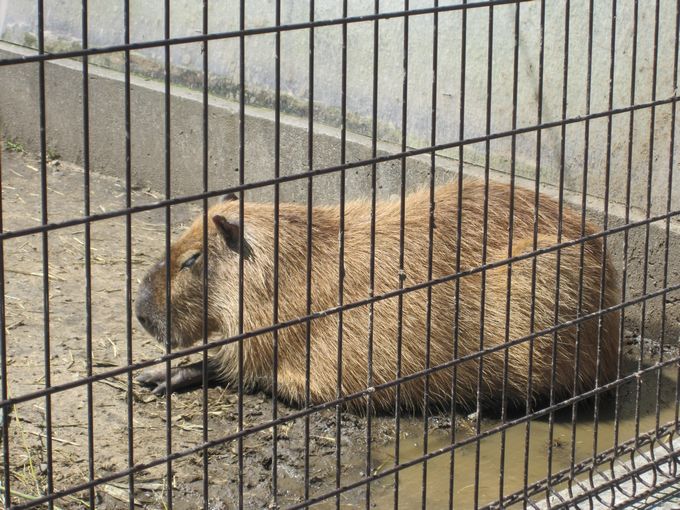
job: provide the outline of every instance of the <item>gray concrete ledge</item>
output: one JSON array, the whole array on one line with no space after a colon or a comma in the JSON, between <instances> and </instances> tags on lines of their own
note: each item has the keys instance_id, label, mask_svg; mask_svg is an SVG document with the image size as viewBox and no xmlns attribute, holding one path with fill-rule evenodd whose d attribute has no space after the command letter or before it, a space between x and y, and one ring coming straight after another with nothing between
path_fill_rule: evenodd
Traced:
<instances>
[{"instance_id":1,"label":"gray concrete ledge","mask_svg":"<svg viewBox=\"0 0 680 510\"><path fill-rule=\"evenodd\" d=\"M89 66L90 170L124 179L125 165L125 88L123 74L93 66ZM165 100L163 84L133 76L131 80L131 162L133 183L159 191L165 189ZM46 131L48 146L63 159L83 164L83 66L75 60L46 62ZM172 85L171 94L171 192L173 196L202 192L203 106L201 93ZM38 151L40 137L38 91L38 64L31 63L4 67L0 73L0 131L5 138L19 140L29 151ZM237 104L211 96L208 107L208 158L209 190L224 189L237 184L239 155L239 113ZM250 107L245 108L245 180L250 183L269 180L275 176L274 132L274 111ZM306 119L281 115L280 175L301 174L308 169L308 125ZM680 290L646 301L645 337L658 339L661 335L661 310L664 299L666 310L666 341L674 341L680 333ZM341 164L340 130L315 123L312 143L314 168L326 168ZM643 287L646 227L636 227L629 231L627 299L640 295ZM662 288L666 237L666 221L650 224L649 237L647 293ZM395 160L376 165L380 197L388 197L398 193L400 187L401 161ZM678 284L680 278L680 221L676 217L669 222L669 261L667 285ZM348 199L365 197L370 187L371 166L366 165L346 171L346 191ZM314 178L314 203L333 203L339 200L339 171ZM431 166L429 155L407 158L407 187L411 190L428 182ZM372 156L371 139L348 132L345 158L350 163L368 159ZM281 200L305 202L307 194L307 179L298 179L281 185ZM435 162L436 180L442 182L455 178L458 164L454 159L438 156ZM624 233L608 237L608 246L619 271L622 265ZM604 205L599 197L587 196L587 213L591 220L602 225ZM624 225L625 207L613 202L609 204L609 227ZM0 59L32 54L31 50L0 42ZM247 200L265 201L273 198L273 185L246 192ZM626 309L627 326L634 331L639 330L641 310L639 305ZM394 154L401 150L394 144L378 143L378 155ZM580 209L580 193L566 192L565 200ZM479 176L484 169L466 161L464 173ZM631 207L629 213L631 222L645 218L640 210ZM507 180L507 172L492 170L493 179ZM533 179L517 178L518 185L533 187ZM555 186L543 185L543 192L557 196ZM508 154L494 155L494 160L507 158Z\"/></svg>"}]
</instances>

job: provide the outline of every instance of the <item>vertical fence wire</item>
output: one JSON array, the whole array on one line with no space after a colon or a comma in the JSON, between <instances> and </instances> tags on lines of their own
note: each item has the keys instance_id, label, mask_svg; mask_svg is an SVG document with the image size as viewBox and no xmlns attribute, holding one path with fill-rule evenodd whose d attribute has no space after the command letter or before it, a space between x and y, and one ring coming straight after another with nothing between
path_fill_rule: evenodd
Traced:
<instances>
[{"instance_id":1,"label":"vertical fence wire","mask_svg":"<svg viewBox=\"0 0 680 510\"><path fill-rule=\"evenodd\" d=\"M569 70L570 28L571 5L570 0L566 0L564 10L564 40L562 86L561 111L561 119L567 119ZM566 125L562 123L560 137L560 161L559 166L558 201L557 233L556 240L558 244L562 242L564 213L563 209L564 199L566 156ZM549 412L548 429L547 476L548 482L545 496L549 498L553 490L551 481L553 468L554 434L555 416L554 412ZM557 397L556 384L558 331L554 331L552 336L551 359L551 376L549 396L549 405L553 406ZM556 258L553 324L560 324L561 251L559 248L555 254Z\"/></svg>"},{"instance_id":2,"label":"vertical fence wire","mask_svg":"<svg viewBox=\"0 0 680 510\"><path fill-rule=\"evenodd\" d=\"M5 262L4 241L0 240L0 324L4 325L0 329L0 381L1 395L4 401L9 395L7 362L8 358L7 339L5 324L6 324L5 281L4 282L5 266ZM9 437L10 413L11 408L7 405L2 405L2 421L0 425L2 436L3 474L3 481L2 488L4 504L6 508L11 508L10 458ZM3 186L3 150L4 140L0 136L0 232L4 231L3 206L3 198L2 194Z\"/></svg>"},{"instance_id":3,"label":"vertical fence wire","mask_svg":"<svg viewBox=\"0 0 680 510\"><path fill-rule=\"evenodd\" d=\"M82 63L82 90L83 124L83 212L85 216L90 216L90 126L89 103L89 76L88 57L84 56ZM85 287L85 300L86 358L86 371L88 378L93 375L92 326L92 282L91 259L91 224L87 223L84 229L84 265ZM94 455L94 414L93 389L91 381L87 385L86 400L88 436L87 440L88 462L88 477L90 482L95 479ZM88 0L82 0L82 44L84 50L88 48ZM95 508L95 492L92 486L88 492L89 508Z\"/></svg>"},{"instance_id":4,"label":"vertical fence wire","mask_svg":"<svg viewBox=\"0 0 680 510\"><path fill-rule=\"evenodd\" d=\"M652 194L652 185L654 158L654 150L656 107L650 107L649 135L649 153L647 163L647 176L645 196L645 217L649 218L651 214ZM652 101L656 98L658 56L658 45L659 15L660 5L657 0L654 13L653 50L651 93ZM640 309L639 334L639 345L638 368L643 367L645 353L647 302L642 302ZM643 258L642 269L642 295L647 294L648 283L650 229L645 227ZM641 403L642 381L637 379L635 393L635 436L636 442L640 435ZM644 487L650 488L656 484L657 478L655 470L650 484L641 478L633 482L635 490L638 482ZM642 458L642 462L649 461L649 457L641 450L637 453ZM631 457L632 468L636 469L636 464L641 461L635 457ZM650 350L650 360L652 355Z\"/></svg>"},{"instance_id":5,"label":"vertical fence wire","mask_svg":"<svg viewBox=\"0 0 680 510\"><path fill-rule=\"evenodd\" d=\"M465 108L466 86L467 56L467 9L463 9L461 15L460 79L459 120L458 140L463 140L465 132ZM455 269L456 273L460 273L461 263L461 250L463 213L462 209L464 165L464 146L460 145L458 151L456 215L456 232ZM460 279L456 279L454 283L455 287L454 294L452 360L457 360L460 335ZM453 365L451 377L450 420L450 444L456 444L456 414L457 392L457 365ZM450 453L449 488L448 506L450 510L454 509L455 481L456 472L455 451L453 448ZM464 5L468 0L463 0Z\"/></svg>"},{"instance_id":6,"label":"vertical fence wire","mask_svg":"<svg viewBox=\"0 0 680 510\"><path fill-rule=\"evenodd\" d=\"M246 87L245 74L246 70L245 37L242 33L245 29L245 12L246 4L245 0L240 0L239 9L239 29L241 33L239 37L239 124L239 144L238 183L242 186L245 181L245 151L246 143L245 120L245 99ZM239 241L238 284L238 334L242 335L244 331L244 213L244 193L242 188L239 192ZM237 407L238 433L244 432L244 410L243 406L244 388L244 350L243 339L239 339L238 344L238 381L237 385L238 397ZM240 433L237 440L238 462L238 510L244 509L244 438Z\"/></svg>"},{"instance_id":7,"label":"vertical fence wire","mask_svg":"<svg viewBox=\"0 0 680 510\"><path fill-rule=\"evenodd\" d=\"M675 102L671 106L670 124L669 145L669 158L667 187L668 191L666 203L666 211L670 212L672 207L673 173L675 161L674 155L676 130L675 127L677 110ZM673 65L673 90L677 90L678 86L678 58L680 47L680 0L676 3L675 20L675 35ZM665 245L664 250L663 288L668 286L669 259L670 245L670 221L666 221L664 236ZM659 363L663 363L664 353L663 347L666 340L666 317L667 303L668 299L667 294L663 294L661 309L661 323ZM661 370L657 374L657 391L656 393L657 403L655 411L655 423L657 430L660 425L660 412ZM678 400L678 395L676 392L676 403Z\"/></svg>"},{"instance_id":8,"label":"vertical fence wire","mask_svg":"<svg viewBox=\"0 0 680 510\"><path fill-rule=\"evenodd\" d=\"M437 115L438 71L439 20L438 11L433 13L432 60L431 109L430 129L431 133L430 142L432 146L436 145L437 135ZM435 188L436 166L436 155L434 151L430 155L429 203L428 220L428 235L427 280L431 282L433 275L433 260L435 217ZM425 349L424 370L429 370L431 362L431 337L432 315L432 286L427 287L425 327ZM429 446L429 405L430 379L429 374L424 378L423 397L423 455L427 455ZM425 509L427 505L427 462L423 462L422 467L421 500L422 508ZM438 8L439 2L435 0L434 6Z\"/></svg>"},{"instance_id":9,"label":"vertical fence wire","mask_svg":"<svg viewBox=\"0 0 680 510\"><path fill-rule=\"evenodd\" d=\"M652 202L652 189L655 154L655 147L656 107L652 106L650 110L648 149L645 214L645 218L649 218L651 214ZM657 96L658 50L660 11L660 0L655 3L653 34L651 96L653 102ZM642 294L646 295L649 277L648 273L649 265L650 227L645 226L645 233L642 276ZM639 329L640 339L640 367L644 357L644 349L646 334L646 323L647 305L646 301L641 304ZM636 437L639 436L640 405L642 381L638 380L636 384L635 410L636 420Z\"/></svg>"},{"instance_id":10,"label":"vertical fence wire","mask_svg":"<svg viewBox=\"0 0 680 510\"><path fill-rule=\"evenodd\" d=\"M402 153L406 151L407 145L409 70L409 17L405 16L403 20L402 72L401 123L400 141ZM400 205L399 222L399 262L398 287L401 291L404 287L405 275L404 265L405 261L405 227L406 217L405 210L407 167L407 159L403 156L400 160L400 186L399 201ZM395 371L395 377L398 381L402 375L402 356L404 321L403 316L403 296L401 293L397 299L397 327ZM402 437L401 432L401 385L395 386L395 402L394 406L395 422L394 467L398 466L400 462L400 453ZM399 508L399 490L400 484L399 471L395 471L393 496L394 510ZM408 11L410 7L409 0L404 0L404 10Z\"/></svg>"},{"instance_id":11,"label":"vertical fence wire","mask_svg":"<svg viewBox=\"0 0 680 510\"><path fill-rule=\"evenodd\" d=\"M624 221L627 225L630 221L631 186L633 159L635 111L629 114L628 133L628 144L626 174L626 189ZM630 100L632 105L635 101L637 56L638 10L638 5L635 1L633 15L633 29L631 57ZM629 238L629 231L625 229L623 243L623 256L621 276L621 301L625 302L627 298ZM617 379L621 377L623 358L624 332L626 310L624 307L620 313L619 327L620 331L619 346L619 353L617 365ZM615 397L614 440L614 447L618 447L621 416L620 388L617 387ZM612 41L610 78L609 105L613 105L614 83L611 79L614 75L614 63L615 47L614 49L616 23L614 18L612 22ZM608 119L607 150L607 168L611 157L612 129L612 119ZM613 5L613 14L616 12Z\"/></svg>"},{"instance_id":12,"label":"vertical fence wire","mask_svg":"<svg viewBox=\"0 0 680 510\"><path fill-rule=\"evenodd\" d=\"M379 61L379 20L375 19L373 23L372 74L372 101L371 124L371 156L374 160L377 155L378 131L378 83ZM369 272L369 298L373 298L375 294L376 209L377 197L377 163L371 163L370 225ZM366 412L367 416L366 433L366 456L365 471L367 477L373 473L372 458L372 421L373 405L372 392L368 392L366 400ZM373 353L374 331L374 301L369 304L368 319L367 362L367 388L373 389ZM371 486L370 481L365 488L365 510L371 509ZM374 0L374 15L380 14L380 0Z\"/></svg>"},{"instance_id":13,"label":"vertical fence wire","mask_svg":"<svg viewBox=\"0 0 680 510\"><path fill-rule=\"evenodd\" d=\"M39 71L39 112L40 134L40 177L41 225L48 225L47 147L45 63L41 61L38 65ZM50 303L49 264L49 249L48 234L45 230L41 237L43 311L44 385L46 389L51 387ZM44 410L45 428L45 438L47 493L50 494L54 493L52 406L51 394L45 396ZM45 54L45 27L44 0L38 0L38 54ZM51 499L47 504L49 510L54 509L54 504Z\"/></svg>"},{"instance_id":14,"label":"vertical fence wire","mask_svg":"<svg viewBox=\"0 0 680 510\"><path fill-rule=\"evenodd\" d=\"M481 278L479 330L478 352L484 352L485 332L486 288L487 273L485 268L487 261L488 222L489 212L489 196L491 161L491 140L487 138L485 142L484 169L484 193L481 264ZM478 369L476 391L476 401L475 434L478 438L475 442L474 491L474 506L475 510L479 507L480 459L481 442L480 438L482 417L482 396L484 357L480 356L478 360ZM488 9L486 79L486 109L485 132L488 138L492 131L492 100L493 82L492 78L494 15L494 7L492 3Z\"/></svg>"},{"instance_id":15,"label":"vertical fence wire","mask_svg":"<svg viewBox=\"0 0 680 510\"><path fill-rule=\"evenodd\" d=\"M342 309L344 302L345 262L345 216L346 194L346 169L340 169L339 196L338 269L338 296L337 300L340 311L338 315L337 344L337 366L336 399L341 400L344 394L343 385L343 358L344 316ZM341 54L341 102L340 113L341 117L340 136L340 164L345 165L347 157L347 54L348 35L347 23L342 23L341 28L342 47ZM335 411L335 484L336 491L340 489L342 480L342 404L337 404ZM348 15L348 0L343 0L342 7L342 19L346 19ZM341 496L339 492L335 498L335 508L339 510L341 503Z\"/></svg>"},{"instance_id":16,"label":"vertical fence wire","mask_svg":"<svg viewBox=\"0 0 680 510\"><path fill-rule=\"evenodd\" d=\"M545 15L546 1L541 0L539 8L539 37L540 43L539 47L537 97L537 107L536 116L538 125L543 124L543 95L544 85ZM536 251L538 245L539 225L540 187L541 181L540 176L542 148L542 131L539 127L536 131L536 154L534 176L534 189L532 250ZM525 408L525 414L530 415L533 411L533 377L534 355L534 340L533 335L529 341L527 368L528 372ZM531 440L531 421L527 420L525 427L524 440L523 483L522 492L525 502L528 498L529 472ZM529 323L529 331L532 336L535 331L537 272L537 257L533 257L531 263L531 285Z\"/></svg>"},{"instance_id":17,"label":"vertical fence wire","mask_svg":"<svg viewBox=\"0 0 680 510\"><path fill-rule=\"evenodd\" d=\"M676 2L675 35L675 51L673 73L673 80L674 90L678 90L678 55L680 47L680 0ZM674 421L677 428L680 423L680 363L676 370L675 406ZM672 112L672 134L675 135L675 122L677 119L677 106L673 103ZM673 158L669 158L669 172L672 173L674 169L673 162ZM670 150L673 151L675 146L675 138L672 136L671 139Z\"/></svg>"},{"instance_id":18,"label":"vertical fence wire","mask_svg":"<svg viewBox=\"0 0 680 510\"><path fill-rule=\"evenodd\" d=\"M313 268L313 198L314 188L312 174L314 167L314 67L315 62L314 43L315 32L313 26L308 33L308 87L309 91L308 96L307 153L307 167L311 177L307 180L306 211L306 237L307 241L306 252L306 315L310 315L312 310L313 290L312 278ZM311 323L308 319L305 324L305 408L309 407L311 403ZM309 500L310 472L310 416L306 415L304 422L304 436L305 440L304 453L304 498ZM313 23L315 15L315 1L311 0L309 4L309 21Z\"/></svg>"},{"instance_id":19,"label":"vertical fence wire","mask_svg":"<svg viewBox=\"0 0 680 510\"><path fill-rule=\"evenodd\" d=\"M582 237L586 234L587 216L587 202L590 153L590 120L586 119L584 123L584 138L583 161L581 188L581 207L580 236ZM588 7L588 33L585 105L586 116L591 113L592 73L593 38L594 14L594 0L590 0ZM573 403L571 412L570 463L570 477L576 484L575 475L577 433L578 403ZM582 333L582 326L579 322L576 328L574 365L574 373L572 391L573 395L577 395L579 390L579 382ZM579 248L579 264L577 305L576 316L581 317L583 310L584 288L584 271L585 243L580 243ZM569 483L569 496L573 497L573 483Z\"/></svg>"},{"instance_id":20,"label":"vertical fence wire","mask_svg":"<svg viewBox=\"0 0 680 510\"><path fill-rule=\"evenodd\" d=\"M171 69L170 46L166 44L164 50L164 174L165 198L170 199L172 195L171 170L172 163L171 158ZM171 207L166 205L165 212L165 313L166 328L165 349L168 355L172 350L172 317L171 298L172 294L171 283ZM169 510L173 509L173 466L170 457L172 453L172 406L171 391L165 391L166 443L166 455L168 459L166 465L166 493L165 504ZM167 41L170 37L170 23L171 17L170 8L171 4L170 0L164 0L164 36ZM168 359L165 365L165 378L167 387L171 389L172 366Z\"/></svg>"},{"instance_id":21,"label":"vertical fence wire","mask_svg":"<svg viewBox=\"0 0 680 510\"><path fill-rule=\"evenodd\" d=\"M131 77L130 50L125 50L124 55L124 102L125 118L124 122L125 138L125 168L124 172L125 192L125 207L129 209L132 204L132 174L131 93ZM126 348L126 363L130 367L133 363L132 326L132 216L129 212L125 217L125 264ZM135 501L134 448L134 399L132 371L128 371L126 378L127 389L126 393L127 413L127 466L130 471L128 478L128 498L129 510L134 510ZM123 11L124 35L124 42L127 46L130 42L130 0L125 0Z\"/></svg>"},{"instance_id":22,"label":"vertical fence wire","mask_svg":"<svg viewBox=\"0 0 680 510\"><path fill-rule=\"evenodd\" d=\"M202 187L204 193L209 192L209 44L207 40L201 44L202 60ZM209 340L208 321L209 279L208 279L210 259L208 240L208 224L210 220L208 213L208 201L205 197L202 202L202 255L203 259L202 278L202 345L207 346ZM207 444L209 437L209 420L208 416L209 402L208 398L209 374L209 361L207 347L202 352L202 363L201 367L202 391L202 441ZM209 459L210 449L202 449L202 476L203 506L204 510L209 510ZM207 35L209 31L209 0L203 0L202 11L202 33Z\"/></svg>"},{"instance_id":23,"label":"vertical fence wire","mask_svg":"<svg viewBox=\"0 0 680 510\"><path fill-rule=\"evenodd\" d=\"M626 184L625 223L630 222L631 206L632 178L635 138L635 113L631 112L629 120L629 139ZM638 30L640 21L638 0L634 1L631 66L630 97L631 104L635 104L636 98L637 71L638 41ZM629 233L627 229L624 233L624 266L622 280L622 299L626 298L629 255ZM638 395L639 387L636 382L635 415L635 438L639 437L639 420ZM644 348L642 332L640 332L639 353L637 361L637 369L642 367L644 352ZM615 447L618 442L619 425L618 406L618 387L617 389L617 415L615 421L616 432L615 437ZM621 312L621 334L620 346L623 346L623 331L625 307ZM633 479L633 496L637 491L637 485L640 479ZM643 273L642 278L646 286L647 275ZM613 96L613 83L610 92ZM620 352L620 360L622 355Z\"/></svg>"},{"instance_id":24,"label":"vertical fence wire","mask_svg":"<svg viewBox=\"0 0 680 510\"><path fill-rule=\"evenodd\" d=\"M611 115L607 118L607 149L605 167L605 184L603 214L603 227L606 231L609 222L609 208L611 175L612 139L613 119ZM616 44L616 19L615 15L617 7L616 0L612 5L612 21L610 49L610 83L608 97L610 111L613 106L615 89L614 85ZM607 237L602 239L602 250L600 262L600 280L599 305L600 309L604 307L607 257L608 250ZM596 456L598 449L598 441L600 404L599 395L594 399L592 454ZM599 315L597 326L597 352L595 376L595 386L597 387L599 383L601 367L601 351L603 319ZM621 368L623 349L623 324L622 322L618 349L617 376ZM629 211L630 173L628 173L626 215ZM590 483L593 481L594 470L590 470L589 475ZM631 146L628 148L632 150L632 137L633 121L631 117ZM615 494L612 488L610 503L614 502ZM627 239L624 248L624 258L627 257ZM622 290L625 294L625 278ZM634 33L637 29L637 24L635 24ZM616 428L619 423L615 423Z\"/></svg>"},{"instance_id":25,"label":"vertical fence wire","mask_svg":"<svg viewBox=\"0 0 680 510\"><path fill-rule=\"evenodd\" d=\"M678 50L680 43L680 0L678 0L675 7L675 56L673 59L673 90L678 90ZM675 373L676 377L675 390L675 422L676 428L680 423L680 365L679 363ZM673 121L677 120L676 114L677 112L677 106L673 103L673 116L671 117ZM672 175L674 168L672 164L674 158L671 158L669 168ZM674 144L675 140L674 137L671 137L671 151L675 148ZM675 122L673 122L673 129L672 133L675 134ZM669 193L671 192L669 187Z\"/></svg>"},{"instance_id":26,"label":"vertical fence wire","mask_svg":"<svg viewBox=\"0 0 680 510\"><path fill-rule=\"evenodd\" d=\"M520 8L520 4L515 4L513 38L512 110L511 115L511 121L512 131L516 130L517 124L519 48ZM510 166L510 179L509 188L510 200L508 209L508 235L507 256L510 260L513 256L515 201L516 153L517 136L512 134L511 139ZM506 423L507 419L508 395L509 348L503 349L503 378L501 390L501 408L500 419L501 423ZM512 284L512 263L508 263L506 277L507 278L506 289L505 323L504 344L510 343ZM505 453L506 447L506 430L502 429L500 436L499 481L499 501L503 501L504 495L505 469L506 457Z\"/></svg>"},{"instance_id":27,"label":"vertical fence wire","mask_svg":"<svg viewBox=\"0 0 680 510\"><path fill-rule=\"evenodd\" d=\"M275 35L275 72L274 135L274 178L278 179L280 175L281 155L281 74L281 32L277 31ZM280 185L278 181L274 186L274 208L273 257L273 273L272 322L275 324L279 322L279 299L280 263L279 259L280 245ZM278 375L279 353L279 330L273 332L272 400L272 421L275 422L278 418ZM273 504L278 505L278 428L275 424L272 428L272 484L271 482ZM275 13L275 23L277 27L281 27L281 0L276 0Z\"/></svg>"}]
</instances>

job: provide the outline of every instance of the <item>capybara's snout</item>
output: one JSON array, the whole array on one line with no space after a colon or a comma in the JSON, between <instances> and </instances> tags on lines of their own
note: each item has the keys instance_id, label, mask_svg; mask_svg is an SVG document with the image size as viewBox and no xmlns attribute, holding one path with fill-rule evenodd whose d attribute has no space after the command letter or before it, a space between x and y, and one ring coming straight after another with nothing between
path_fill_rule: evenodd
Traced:
<instances>
[{"instance_id":1,"label":"capybara's snout","mask_svg":"<svg viewBox=\"0 0 680 510\"><path fill-rule=\"evenodd\" d=\"M156 314L155 309L154 295L150 287L149 277L147 276L140 284L135 304L135 314L139 322L147 332L155 336L159 333L154 318Z\"/></svg>"},{"instance_id":2,"label":"capybara's snout","mask_svg":"<svg viewBox=\"0 0 680 510\"><path fill-rule=\"evenodd\" d=\"M139 322L148 333L157 338L162 337L161 333L164 329L163 322L158 320L161 315L159 312L159 304L155 294L153 284L154 274L153 270L146 274L137 291L137 298L135 301L135 314Z\"/></svg>"}]
</instances>

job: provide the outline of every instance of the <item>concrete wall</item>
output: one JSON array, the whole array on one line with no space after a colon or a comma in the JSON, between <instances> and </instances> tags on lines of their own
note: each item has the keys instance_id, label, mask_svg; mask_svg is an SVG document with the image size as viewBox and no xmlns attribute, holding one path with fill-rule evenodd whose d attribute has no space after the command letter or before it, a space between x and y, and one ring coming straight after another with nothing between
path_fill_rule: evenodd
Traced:
<instances>
[{"instance_id":1,"label":"concrete wall","mask_svg":"<svg viewBox=\"0 0 680 510\"><path fill-rule=\"evenodd\" d=\"M190 89L201 81L199 44L173 47L171 183L173 196L201 191L202 117L201 94ZM237 183L239 154L237 89L238 81L238 40L210 43L209 163L210 189L221 189ZM136 75L132 88L132 161L135 183L164 190L164 101L162 84L152 78L162 76L162 49L133 53ZM656 107L654 126L650 126L650 109L635 112L631 153L631 219L644 218L651 144L653 140L651 214L664 213L670 192L674 211L680 208L680 155L674 146L673 187L668 189L670 142L670 105ZM274 176L273 71L273 35L247 38L246 181L257 182ZM122 177L125 165L124 88L120 72L122 55L92 59L105 67L90 68L91 161L93 170ZM308 31L283 33L282 84L285 95L280 170L283 176L307 171ZM338 108L340 97L340 28L316 29L314 168L329 167L340 163ZM606 149L608 118L590 121L588 164L588 217L601 223L607 154L611 156L610 225L623 223L630 114L613 115L611 152ZM46 64L47 143L65 159L82 162L82 66L76 61L57 61ZM351 130L347 152L348 161L361 161L371 156L370 130L372 59L372 24L360 23L349 26L348 104ZM398 153L401 111L403 19L380 21L379 105L379 154ZM0 67L0 127L5 136L18 139L35 151L39 145L37 64ZM418 16L410 21L408 128L410 147L429 146L432 73L432 16ZM458 139L459 64L461 13L440 14L437 143ZM468 13L465 137L481 136L485 131L488 8L477 8ZM492 133L512 129L512 53L514 5L494 8ZM537 122L538 2L521 3L517 126L530 126ZM564 1L547 2L546 20L543 122L551 122L562 117L564 38ZM567 117L586 115L585 91L588 1L571 1ZM611 2L595 2L591 112L608 109ZM21 46L0 43L0 59L29 54L35 28L34 1L0 2L0 34ZM614 108L631 105L632 1L619 0L616 23ZM80 1L47 2L46 21L48 46L54 51L79 46ZM652 65L653 1L640 0L635 104L651 100ZM566 127L564 170L567 200L579 205L583 174L585 123L579 122ZM122 43L122 11L116 2L90 0L90 45ZM671 97L675 21L669 2L661 2L657 98ZM555 195L561 163L561 129L542 130L540 175L545 192ZM162 2L134 2L132 40L162 38ZM629 297L637 295L642 287L645 228L630 231ZM536 170L536 133L517 136L517 159L521 185L531 186ZM648 292L662 287L665 222L652 225ZM201 28L198 2L173 2L173 36L192 35ZM221 2L210 10L211 31L237 30L237 2ZM493 177L502 180L509 170L510 138L490 142ZM379 194L387 197L399 191L399 160L378 165ZM247 27L273 24L273 1L248 1ZM326 203L338 201L338 174L314 179L315 202ZM680 282L680 221L670 223L671 262L669 283ZM348 197L364 197L369 186L370 166L348 171ZM429 157L408 159L408 184L411 189L427 180L430 168ZM680 334L680 292L667 295L669 337ZM455 175L457 151L443 151L437 159L437 179L446 181ZM465 148L466 173L479 174L484 154L484 143ZM304 2L283 2L283 22L300 22L308 18ZM283 200L305 201L307 181L302 179L282 185ZM649 335L659 335L660 297L648 303ZM316 19L337 18L339 2L318 0ZM610 244L618 268L621 264L623 235L615 235ZM372 2L350 2L350 15L371 13ZM267 200L273 196L271 186L248 192L248 199ZM401 10L401 2L381 1L382 11ZM636 309L629 310L633 330L639 322ZM429 5L413 1L412 7Z\"/></svg>"},{"instance_id":2,"label":"concrete wall","mask_svg":"<svg viewBox=\"0 0 680 510\"><path fill-rule=\"evenodd\" d=\"M588 59L589 0L572 0L567 14L564 0L546 2L543 110L543 123L562 119L565 42L565 18L569 16L569 45L566 118L588 115L586 87L588 66L592 66L590 113L607 111L610 94L610 64L612 25L612 0L594 1L592 60ZM639 0L637 40L633 33L635 0L619 0L616 13L615 71L612 102L615 109L652 100L655 0ZM430 145L431 132L433 15L410 17L409 36L408 145L415 147ZM451 142L459 138L460 59L462 12L456 11L439 14L437 143ZM404 20L396 17L379 23L378 116L380 140L400 142ZM663 191L669 162L670 105L658 106L654 126L650 126L650 110L635 113L632 154L633 206L645 209L651 131L655 138L653 188ZM489 8L470 9L467 16L467 53L465 117L465 138L483 136L486 128L487 74ZM607 150L607 118L591 121L588 172L590 194L604 196L606 159L611 153L610 199L624 204L629 145L629 115L617 115L612 122L612 151ZM515 5L495 6L493 16L491 132L512 130L512 96ZM351 131L369 136L372 110L373 22L349 24L347 94ZM517 127L521 128L537 124L540 33L540 1L520 4ZM317 121L338 127L341 96L341 27L334 26L315 29L314 97ZM309 88L308 50L310 31L299 30L282 33L281 79L284 111L306 117ZM269 109L273 103L275 51L272 33L245 39L247 102ZM81 46L81 2L77 0L56 0L46 3L45 20L47 47L54 51ZM237 100L239 77L239 40L235 38L209 43L211 89L220 97ZM656 99L674 96L672 71L675 31L675 2L660 1ZM0 19L0 39L22 45L35 46L37 17L34 0L0 0L5 10L4 20ZM89 0L90 46L123 43L123 2ZM131 2L131 38L132 42L163 39L163 0ZM583 124L567 127L563 170L567 188L576 191L582 186L584 155ZM173 79L191 88L202 83L202 57L199 43L172 47ZM171 37L200 34L202 23L202 2L171 1ZM562 166L561 129L554 128L542 132L541 179L556 183ZM210 2L209 31L217 32L238 30L238 0ZM246 4L246 28L268 27L275 23L275 0L249 0ZM162 77L163 47L134 52L134 69L143 76ZM518 172L532 177L537 157L534 133L516 137ZM297 23L309 20L309 2L282 0L282 23ZM497 171L509 172L510 139L492 142L492 164ZM342 14L342 1L318 0L314 17L318 20L339 18ZM360 16L374 12L373 0L350 0L349 16ZM116 54L93 59L108 68L121 69L123 55ZM480 164L485 156L483 144L467 148L466 160ZM381 0L380 12L402 11L403 0ZM652 193L652 212L665 211L665 194ZM680 205L680 178L673 185L674 208ZM432 0L411 0L410 8L432 7ZM636 73L632 75L632 49L637 41ZM440 5L460 4L460 0L440 1ZM634 83L636 93L631 103L631 87ZM680 160L678 148L674 149L675 161Z\"/></svg>"}]
</instances>

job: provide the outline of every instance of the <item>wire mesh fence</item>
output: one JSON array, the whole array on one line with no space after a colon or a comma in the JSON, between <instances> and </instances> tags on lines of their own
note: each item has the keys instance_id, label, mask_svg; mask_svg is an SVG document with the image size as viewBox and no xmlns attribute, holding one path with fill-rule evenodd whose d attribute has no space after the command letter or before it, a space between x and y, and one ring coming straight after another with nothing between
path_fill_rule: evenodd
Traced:
<instances>
[{"instance_id":1,"label":"wire mesh fence","mask_svg":"<svg viewBox=\"0 0 680 510\"><path fill-rule=\"evenodd\" d=\"M4 138L0 172L0 374L2 385L2 496L5 508L304 508L308 507L447 508L644 508L677 498L680 297L680 190L675 143L680 3L646 0L342 1L117 2L0 2L0 123Z\"/></svg>"}]
</instances>

